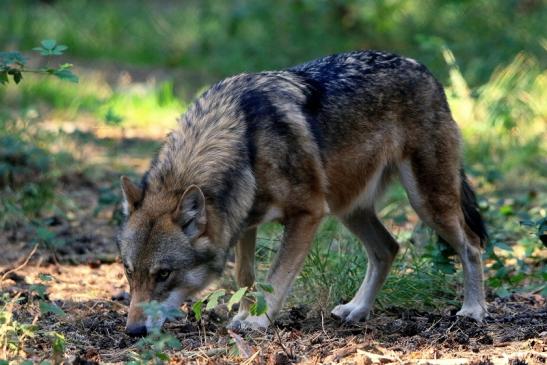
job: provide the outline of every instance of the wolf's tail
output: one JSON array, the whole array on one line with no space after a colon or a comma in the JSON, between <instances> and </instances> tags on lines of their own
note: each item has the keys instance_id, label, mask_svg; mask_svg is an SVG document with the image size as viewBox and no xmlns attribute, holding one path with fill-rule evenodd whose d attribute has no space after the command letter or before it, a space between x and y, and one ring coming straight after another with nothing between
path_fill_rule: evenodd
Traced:
<instances>
[{"instance_id":1,"label":"wolf's tail","mask_svg":"<svg viewBox=\"0 0 547 365\"><path fill-rule=\"evenodd\" d=\"M479 237L481 248L485 247L488 236L487 230L480 212L477 202L475 193L470 185L462 167L460 170L461 178L461 206L464 216L465 222L470 229Z\"/></svg>"}]
</instances>

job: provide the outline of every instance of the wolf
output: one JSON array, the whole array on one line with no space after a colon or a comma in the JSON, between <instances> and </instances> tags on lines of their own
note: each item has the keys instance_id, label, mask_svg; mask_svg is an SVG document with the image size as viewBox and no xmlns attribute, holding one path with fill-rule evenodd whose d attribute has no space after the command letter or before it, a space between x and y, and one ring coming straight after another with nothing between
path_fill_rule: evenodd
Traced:
<instances>
[{"instance_id":1,"label":"wolf","mask_svg":"<svg viewBox=\"0 0 547 365\"><path fill-rule=\"evenodd\" d=\"M154 326L162 325L165 318L151 319L144 315L140 303L156 300L166 308L178 308L184 300L201 290L222 273L231 248L235 247L235 273L238 286L252 286L255 278L254 265L257 225L275 220L284 226L283 238L267 278L274 292L265 294L268 312L260 316L249 315L249 302L244 299L229 326L236 328L266 328L279 311L307 255L320 222L327 215L335 215L363 244L369 260L364 280L351 302L334 307L332 314L347 323L368 319L376 296L383 284L400 246L376 216L375 203L392 179L398 176L418 216L459 253L464 273L464 300L458 315L481 321L487 314L483 282L481 251L487 239L487 232L476 203L475 195L462 168L460 133L450 111L443 88L426 67L413 59L377 51L355 51L329 56L284 70L239 74L217 83L195 100L167 138L139 185L122 176L121 183L126 218L117 240L132 295L125 330L132 335L143 335Z\"/></svg>"}]
</instances>

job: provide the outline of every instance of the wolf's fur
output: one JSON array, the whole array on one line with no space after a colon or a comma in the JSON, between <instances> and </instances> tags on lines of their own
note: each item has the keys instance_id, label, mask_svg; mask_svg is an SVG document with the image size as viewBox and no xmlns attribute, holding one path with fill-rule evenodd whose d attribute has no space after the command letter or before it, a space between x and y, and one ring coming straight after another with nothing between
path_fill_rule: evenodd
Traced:
<instances>
[{"instance_id":1,"label":"wolf's fur","mask_svg":"<svg viewBox=\"0 0 547 365\"><path fill-rule=\"evenodd\" d=\"M138 187L125 178L122 182L128 217L118 240L126 268L134 272L129 280L133 296L128 321L128 328L142 327L145 319L136 303L153 299L176 306L174 298L183 299L201 289L214 277L222 272L229 249L236 245L236 274L239 285L248 286L254 282L254 256L256 225L275 218L285 225L284 239L268 276L275 292L266 295L270 318L277 313L308 252L315 232L322 218L328 213L338 216L364 243L369 259L366 276L358 292L349 303L335 308L333 314L348 322L367 318L399 247L397 243L376 217L374 205L392 176L399 176L418 215L460 254L465 272L465 296L461 314L480 320L486 315L480 249L486 233L471 190L460 167L460 133L452 118L442 87L424 66L413 60L382 52L364 51L330 56L283 71L236 75L214 85L193 104L170 135ZM248 315L248 303L243 303L232 324L247 327L267 327L267 316L255 317ZM162 269L170 271L168 279L158 284L157 272Z\"/></svg>"}]
</instances>

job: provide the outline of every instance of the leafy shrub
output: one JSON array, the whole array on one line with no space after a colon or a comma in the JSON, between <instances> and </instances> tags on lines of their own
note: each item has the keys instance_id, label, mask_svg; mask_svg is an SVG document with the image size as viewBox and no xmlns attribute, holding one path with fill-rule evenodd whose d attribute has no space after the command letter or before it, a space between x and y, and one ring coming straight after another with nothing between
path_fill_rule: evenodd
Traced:
<instances>
[{"instance_id":1,"label":"leafy shrub","mask_svg":"<svg viewBox=\"0 0 547 365\"><path fill-rule=\"evenodd\" d=\"M5 84L9 83L9 76L11 76L13 81L17 84L19 84L23 78L23 73L41 73L55 76L62 80L66 80L72 82L78 83L78 77L70 70L73 65L68 63L62 64L55 68L49 67L44 67L33 69L29 69L27 66L27 59L18 52L0 52L0 84ZM38 52L43 56L61 56L68 47L64 45L57 44L55 40L43 40L40 46L32 49Z\"/></svg>"}]
</instances>

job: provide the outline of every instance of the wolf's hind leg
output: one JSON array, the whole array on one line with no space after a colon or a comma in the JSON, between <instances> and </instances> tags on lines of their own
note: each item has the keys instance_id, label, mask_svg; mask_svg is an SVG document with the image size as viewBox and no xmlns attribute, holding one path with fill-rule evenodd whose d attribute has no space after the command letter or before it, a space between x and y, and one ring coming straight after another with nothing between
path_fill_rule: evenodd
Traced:
<instances>
[{"instance_id":1,"label":"wolf's hind leg","mask_svg":"<svg viewBox=\"0 0 547 365\"><path fill-rule=\"evenodd\" d=\"M386 279L394 259L399 249L399 245L379 220L374 212L373 207L369 209L358 209L342 219L347 228L360 239L364 245L368 256L368 262L366 275L359 289L351 301L347 304L339 305L333 309L331 313L335 316L347 322L358 322L359 320L368 318L369 313L373 306L376 295L381 288Z\"/></svg>"},{"instance_id":2,"label":"wolf's hind leg","mask_svg":"<svg viewBox=\"0 0 547 365\"><path fill-rule=\"evenodd\" d=\"M479 322L483 320L487 313L483 283L483 271L481 259L481 246L487 234L476 206L474 195L466 181L465 176L459 169L457 157L450 160L456 162L451 166L441 165L439 161L427 161L427 156L411 161L405 161L400 166L401 179L409 197L411 204L422 220L431 227L447 242L455 249L461 260L464 273L464 300L462 309L456 314L473 318Z\"/></svg>"},{"instance_id":3,"label":"wolf's hind leg","mask_svg":"<svg viewBox=\"0 0 547 365\"><path fill-rule=\"evenodd\" d=\"M253 228L246 231L243 236L236 245L235 250L235 268L236 280L238 287L246 287L250 288L254 283L255 279L255 253L257 228ZM251 303L247 298L243 298L240 303L238 314L233 319L231 323L235 323L238 321L244 320L248 315L249 307Z\"/></svg>"}]
</instances>

